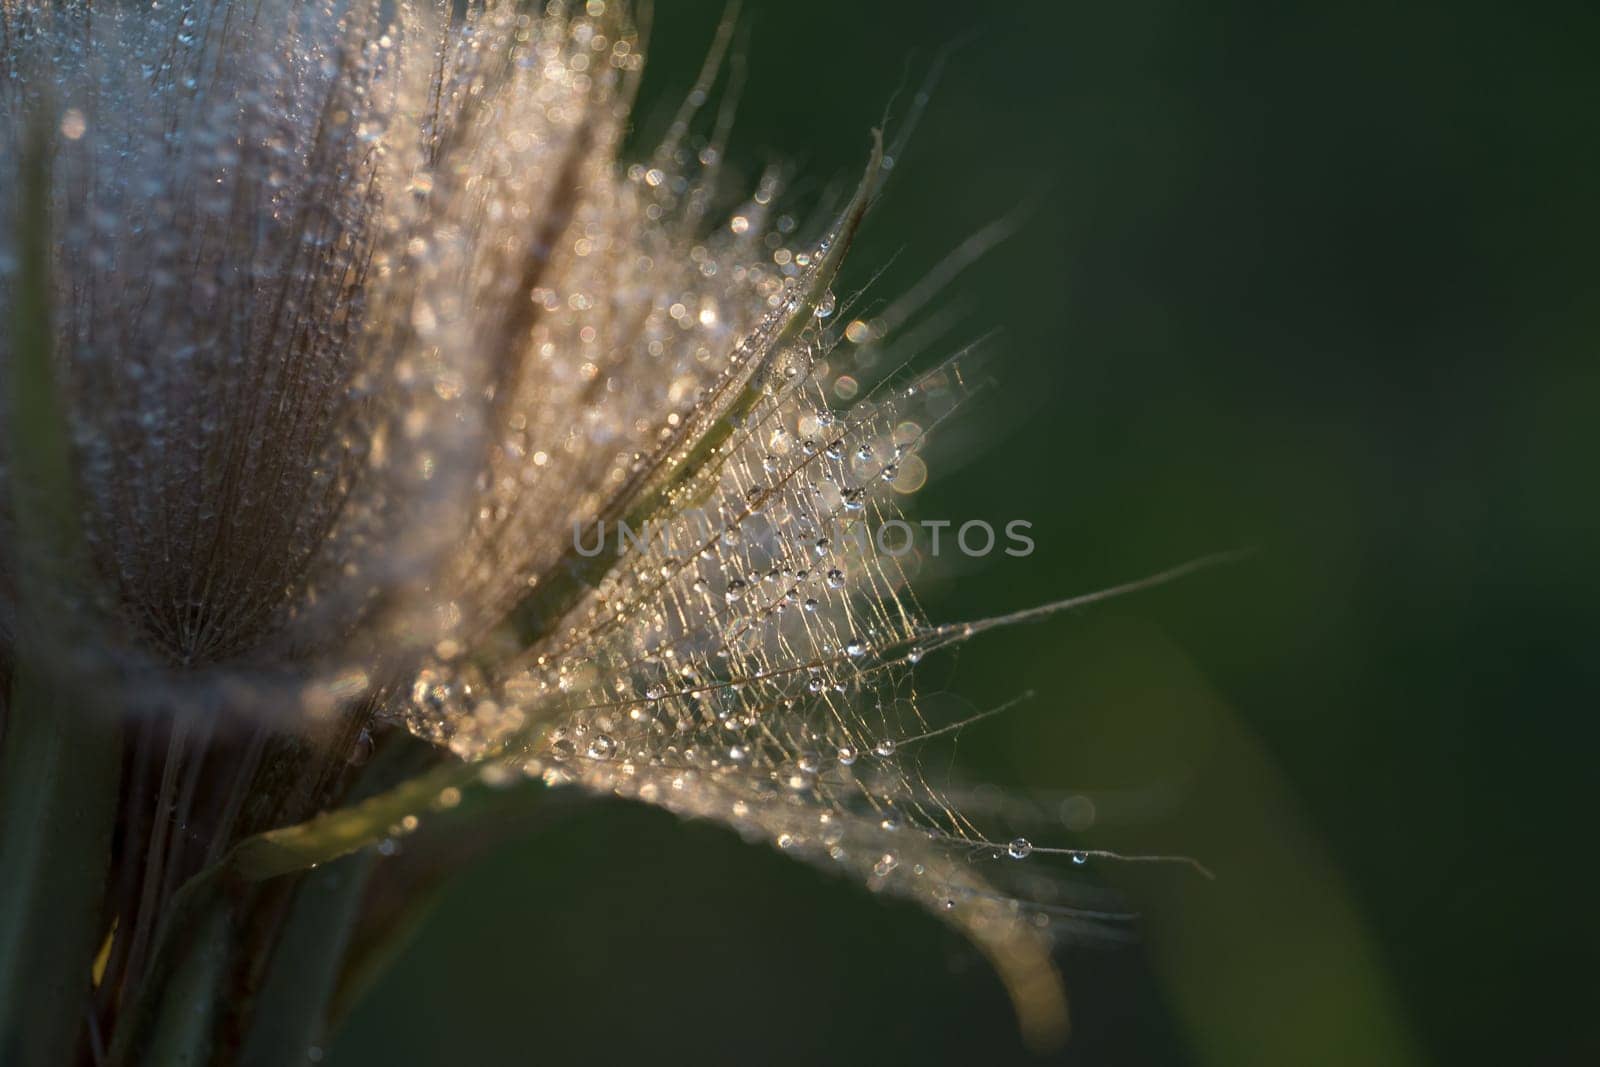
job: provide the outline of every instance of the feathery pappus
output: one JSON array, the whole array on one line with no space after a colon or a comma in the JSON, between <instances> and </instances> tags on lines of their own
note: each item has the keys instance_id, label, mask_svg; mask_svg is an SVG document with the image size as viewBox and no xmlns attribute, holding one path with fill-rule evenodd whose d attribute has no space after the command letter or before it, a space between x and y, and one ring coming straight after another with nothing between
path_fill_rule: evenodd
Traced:
<instances>
[{"instance_id":1,"label":"feathery pappus","mask_svg":"<svg viewBox=\"0 0 1600 1067\"><path fill-rule=\"evenodd\" d=\"M698 124L727 35L658 150L633 163L622 152L642 64L640 36L618 0L569 5L168 0L148 5L0 4L1 301L6 309L0 630L9 675L39 662L95 679L97 705L127 722L109 884L118 928L96 980L95 1018L114 1029L122 1005L160 969L159 924L186 884L249 837L317 816L341 796L382 728L401 725L491 786L526 777L613 794L715 822L923 905L969 934L1000 970L1029 1032L1047 1040L1066 1019L1050 938L1095 918L1010 881L1031 843L992 843L916 756L967 723L931 718L914 682L918 661L983 630L1044 615L1062 604L968 625L930 624L916 603L909 562L862 533L893 519L928 476L923 445L974 389L964 354L909 373L883 321L853 317L837 272L894 156L876 133L858 186L841 208L807 227L785 212L775 172L735 201L718 185L730 117ZM45 468L53 417L61 429L54 481Z\"/></svg>"}]
</instances>

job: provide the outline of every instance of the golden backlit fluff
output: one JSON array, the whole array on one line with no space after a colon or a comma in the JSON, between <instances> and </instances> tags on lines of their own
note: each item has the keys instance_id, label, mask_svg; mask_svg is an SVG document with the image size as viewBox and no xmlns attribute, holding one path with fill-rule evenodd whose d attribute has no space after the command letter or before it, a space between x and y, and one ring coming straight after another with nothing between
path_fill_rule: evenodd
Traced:
<instances>
[{"instance_id":1,"label":"golden backlit fluff","mask_svg":"<svg viewBox=\"0 0 1600 1067\"><path fill-rule=\"evenodd\" d=\"M995 887L1033 846L990 842L922 772L917 756L962 724L927 718L912 672L920 658L1002 621L937 627L923 619L898 560L843 532L879 526L924 478L923 440L967 395L958 360L914 375L895 373L871 324L854 320L830 286L887 164L873 147L860 187L841 211L809 229L780 214L778 181L768 176L732 211L711 215L724 122L705 141L687 135L703 85L653 157L626 164L617 155L642 63L638 39L617 4L434 6L350 4L165 0L156 6L3 3L4 298L10 316L31 254L14 235L47 216L53 344L99 606L118 621L88 654L116 665L124 708L291 724L342 753L377 722L398 722L499 780L526 773L705 817L925 906L969 934L1001 971L1027 1029L1042 1038L1065 1024L1049 938L1082 916ZM5 656L14 654L15 587L27 568L6 514ZM656 536L623 541L618 522Z\"/></svg>"}]
</instances>

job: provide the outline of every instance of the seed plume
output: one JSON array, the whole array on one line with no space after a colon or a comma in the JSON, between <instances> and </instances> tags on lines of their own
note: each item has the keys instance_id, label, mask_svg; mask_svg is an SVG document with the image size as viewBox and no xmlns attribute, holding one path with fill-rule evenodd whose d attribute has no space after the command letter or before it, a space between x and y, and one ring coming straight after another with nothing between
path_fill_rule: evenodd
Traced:
<instances>
[{"instance_id":1,"label":"seed plume","mask_svg":"<svg viewBox=\"0 0 1600 1067\"><path fill-rule=\"evenodd\" d=\"M500 781L517 774L620 796L709 820L922 905L967 932L995 963L1036 1037L1065 1024L1050 935L1104 928L1014 861L1051 848L992 840L919 757L985 716L937 716L916 681L920 660L1012 618L956 626L930 623L915 597L916 557L888 551L872 532L897 519L929 475L928 441L984 382L970 349L918 359L905 303L876 318L855 316L837 273L894 155L873 132L855 193L838 211L797 222L776 172L739 192L720 173L728 116L695 133L727 34L660 149L634 162L622 150L642 61L639 35L619 3L485 4L196 0L147 6L0 2L0 153L9 190L25 165L48 165L48 193L0 197L0 305L15 317L23 257L13 238L25 213L48 217L52 341L98 615L114 620L95 655L128 681L127 706L205 714L342 737L396 723ZM8 502L0 590L6 657L12 655L17 577L27 566ZM943 280L995 237L986 230L932 276Z\"/></svg>"}]
</instances>

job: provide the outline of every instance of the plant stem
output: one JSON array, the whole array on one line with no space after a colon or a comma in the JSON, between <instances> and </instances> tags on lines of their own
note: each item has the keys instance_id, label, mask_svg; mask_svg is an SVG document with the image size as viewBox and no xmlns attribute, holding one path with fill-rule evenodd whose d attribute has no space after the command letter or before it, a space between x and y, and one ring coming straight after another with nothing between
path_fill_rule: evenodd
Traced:
<instances>
[{"instance_id":1,"label":"plant stem","mask_svg":"<svg viewBox=\"0 0 1600 1067\"><path fill-rule=\"evenodd\" d=\"M301 880L271 953L265 978L251 1008L251 1021L240 1058L241 1067L271 1067L305 1060L308 1048L320 1038L346 949L368 879L377 857L370 850L336 860L307 873Z\"/></svg>"},{"instance_id":2,"label":"plant stem","mask_svg":"<svg viewBox=\"0 0 1600 1067\"><path fill-rule=\"evenodd\" d=\"M101 902L108 869L120 769L120 733L115 721L100 718L65 690L40 677L28 658L20 656L9 707L9 725L0 766L0 927L0 1062L19 1067L56 1067L71 1060L89 1003L91 963L103 936Z\"/></svg>"}]
</instances>

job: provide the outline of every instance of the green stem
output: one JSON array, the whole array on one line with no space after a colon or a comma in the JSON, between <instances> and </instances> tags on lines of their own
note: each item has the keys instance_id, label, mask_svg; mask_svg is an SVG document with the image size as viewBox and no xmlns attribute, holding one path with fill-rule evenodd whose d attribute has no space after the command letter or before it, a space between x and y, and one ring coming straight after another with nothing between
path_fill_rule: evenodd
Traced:
<instances>
[{"instance_id":1,"label":"green stem","mask_svg":"<svg viewBox=\"0 0 1600 1067\"><path fill-rule=\"evenodd\" d=\"M365 902L369 878L379 859L371 849L316 866L294 883L286 913L272 935L259 984L247 978L241 1011L245 1026L239 1063L243 1067L270 1067L304 1061L309 1048L319 1040L329 1021L331 1004L354 931ZM381 795L415 773L419 756L433 757L432 751L417 747L405 736L390 736L379 747L376 757L354 784L352 802L366 801Z\"/></svg>"},{"instance_id":2,"label":"green stem","mask_svg":"<svg viewBox=\"0 0 1600 1067\"><path fill-rule=\"evenodd\" d=\"M241 1067L272 1067L305 1061L307 1051L321 1036L344 956L376 855L370 851L342 858L306 874L298 887L271 955L263 983L250 1008L250 1021L240 1060Z\"/></svg>"},{"instance_id":3,"label":"green stem","mask_svg":"<svg viewBox=\"0 0 1600 1067\"><path fill-rule=\"evenodd\" d=\"M179 1025L175 1020L202 1004L208 1026L197 1040L209 1042L215 1019L213 1004L218 984L196 987L187 976L209 973L220 974L226 963L224 945L231 932L229 917L233 906L220 866L212 866L184 884L166 908L156 935L154 953L136 994L118 1017L107 1061L112 1067L128 1067L153 1061L148 1054L159 1039L169 1050L183 1046L176 1036L181 1032L196 1034L195 1028Z\"/></svg>"},{"instance_id":4,"label":"green stem","mask_svg":"<svg viewBox=\"0 0 1600 1067\"><path fill-rule=\"evenodd\" d=\"M200 1067L212 1063L219 1008L218 995L223 986L230 961L233 939L228 908L219 905L208 910L201 916L201 925L192 931L191 949L174 970L164 992L149 1044L139 1063L152 1067Z\"/></svg>"},{"instance_id":5,"label":"green stem","mask_svg":"<svg viewBox=\"0 0 1600 1067\"><path fill-rule=\"evenodd\" d=\"M120 770L120 732L115 721L102 720L60 686L51 685L24 656L19 658L10 701L8 731L0 764L0 937L0 1063L22 1067L55 1067L70 1060L80 1035L89 997L91 963L103 935L101 901L107 876Z\"/></svg>"},{"instance_id":6,"label":"green stem","mask_svg":"<svg viewBox=\"0 0 1600 1067\"><path fill-rule=\"evenodd\" d=\"M186 882L171 903L155 937L155 953L139 993L118 1023L109 1062L117 1067L154 1062L189 1063L193 1059L150 1060L159 1041L191 1058L214 1037L219 986L199 987L188 984L187 975L221 973L218 969L248 963L248 948L240 961L227 959L235 944L212 945L235 928L255 928L262 882L307 871L276 934L258 992L236 997L247 1021L241 1054L248 1065L275 1063L286 1053L298 1057L323 1028L369 871L376 860L373 854L350 856L387 836L408 817L432 810L453 815L476 808L492 787L482 784L482 764L453 762L395 783L394 777L411 769L406 747L383 750L363 780L369 796L300 824L247 837L217 862ZM204 1016L210 1029L197 1029L196 1012ZM517 740L532 745L537 729Z\"/></svg>"}]
</instances>

